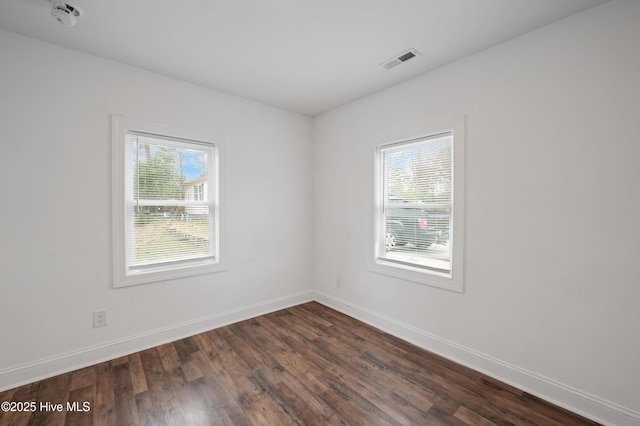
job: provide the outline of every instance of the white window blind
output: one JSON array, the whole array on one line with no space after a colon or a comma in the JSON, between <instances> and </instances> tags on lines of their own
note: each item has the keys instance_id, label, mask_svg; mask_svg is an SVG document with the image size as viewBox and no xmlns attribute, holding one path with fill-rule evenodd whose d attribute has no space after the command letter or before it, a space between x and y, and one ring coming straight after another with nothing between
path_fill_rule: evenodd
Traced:
<instances>
[{"instance_id":1,"label":"white window blind","mask_svg":"<svg viewBox=\"0 0 640 426\"><path fill-rule=\"evenodd\" d=\"M197 260L216 260L215 193L216 183L214 179L215 146L211 144L128 131L125 136L127 153L130 158L126 165L126 266L129 271L154 266L169 266Z\"/></svg>"},{"instance_id":2,"label":"white window blind","mask_svg":"<svg viewBox=\"0 0 640 426\"><path fill-rule=\"evenodd\" d=\"M377 255L378 259L401 267L406 266L450 276L452 257L453 168L452 159L453 132L446 132L419 139L381 146L380 151L381 171L380 200L378 219L379 237Z\"/></svg>"}]
</instances>

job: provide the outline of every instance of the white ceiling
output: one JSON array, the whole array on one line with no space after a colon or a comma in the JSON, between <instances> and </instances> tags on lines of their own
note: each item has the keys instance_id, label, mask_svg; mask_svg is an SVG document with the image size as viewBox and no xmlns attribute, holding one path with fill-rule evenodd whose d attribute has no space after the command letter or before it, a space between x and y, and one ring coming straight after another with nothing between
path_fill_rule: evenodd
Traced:
<instances>
[{"instance_id":1,"label":"white ceiling","mask_svg":"<svg viewBox=\"0 0 640 426\"><path fill-rule=\"evenodd\" d=\"M85 12L75 27L63 27L51 17L49 0L0 0L0 28L71 48L307 115L313 116L403 81L437 67L602 3L607 0L168 0L67 0ZM412 60L387 71L378 64L409 48L416 48L421 54Z\"/></svg>"}]
</instances>

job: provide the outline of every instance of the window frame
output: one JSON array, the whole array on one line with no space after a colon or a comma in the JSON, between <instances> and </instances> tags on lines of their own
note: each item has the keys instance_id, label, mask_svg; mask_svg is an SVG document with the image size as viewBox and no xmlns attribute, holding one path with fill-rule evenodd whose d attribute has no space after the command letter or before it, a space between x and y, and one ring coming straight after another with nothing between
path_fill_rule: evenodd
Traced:
<instances>
[{"instance_id":1,"label":"window frame","mask_svg":"<svg viewBox=\"0 0 640 426\"><path fill-rule=\"evenodd\" d=\"M373 228L370 258L370 270L379 273L439 288L460 292L464 292L464 186L465 117L461 116L441 126L434 126L427 129L419 136L408 137L378 144L374 148ZM450 239L452 245L451 254L450 272L442 272L409 262L403 262L388 260L381 256L381 252L386 252L385 235L384 195L385 191L383 152L391 147L398 147L418 143L448 132L452 133L452 205Z\"/></svg>"},{"instance_id":2,"label":"window frame","mask_svg":"<svg viewBox=\"0 0 640 426\"><path fill-rule=\"evenodd\" d=\"M113 288L119 288L217 272L226 270L226 256L224 208L226 204L225 199L225 135L216 134L155 123L118 115L112 115L112 224ZM127 167L126 163L130 157L127 152L126 137L128 133L146 134L165 139L204 145L212 148L215 155L212 161L213 169L208 183L213 186L209 191L215 196L211 217L215 241L210 242L216 246L214 259L196 259L172 263L168 262L154 265L129 267L127 263L127 231L131 225L127 213L128 196L127 181L130 177L131 167Z\"/></svg>"}]
</instances>

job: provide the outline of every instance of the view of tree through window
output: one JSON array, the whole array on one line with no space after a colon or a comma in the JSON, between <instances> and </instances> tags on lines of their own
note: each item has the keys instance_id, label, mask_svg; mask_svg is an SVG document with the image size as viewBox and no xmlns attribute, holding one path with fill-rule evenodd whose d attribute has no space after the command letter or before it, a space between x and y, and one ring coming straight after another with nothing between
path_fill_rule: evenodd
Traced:
<instances>
[{"instance_id":1,"label":"view of tree through window","mask_svg":"<svg viewBox=\"0 0 640 426\"><path fill-rule=\"evenodd\" d=\"M451 250L450 244L452 203L452 133L447 133L420 140L401 144L392 145L382 150L383 168L383 181L384 223L379 224L384 228L385 252L381 257L390 260L414 265L444 272L450 272Z\"/></svg>"},{"instance_id":2,"label":"view of tree through window","mask_svg":"<svg viewBox=\"0 0 640 426\"><path fill-rule=\"evenodd\" d=\"M210 213L213 207L208 184L210 157L213 153L212 147L189 142L133 133L128 133L126 139L131 158L131 178L128 183L130 196L128 204L129 216L133 219L130 223L128 263L131 268L160 263L181 261L214 257L213 230Z\"/></svg>"}]
</instances>

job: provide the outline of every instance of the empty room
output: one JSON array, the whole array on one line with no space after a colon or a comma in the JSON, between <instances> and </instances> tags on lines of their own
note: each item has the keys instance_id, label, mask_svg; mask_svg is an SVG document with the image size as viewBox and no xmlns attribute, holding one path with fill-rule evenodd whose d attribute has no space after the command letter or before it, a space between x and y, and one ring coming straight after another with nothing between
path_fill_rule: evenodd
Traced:
<instances>
[{"instance_id":1,"label":"empty room","mask_svg":"<svg viewBox=\"0 0 640 426\"><path fill-rule=\"evenodd\" d=\"M0 3L0 355L0 425L325 425L640 425L640 30L639 0L273 0L96 1L6 0Z\"/></svg>"}]
</instances>

